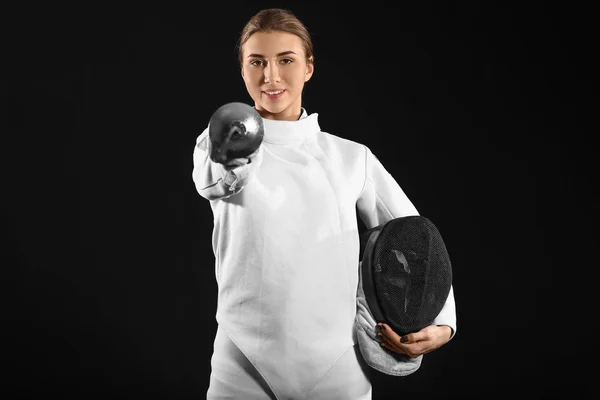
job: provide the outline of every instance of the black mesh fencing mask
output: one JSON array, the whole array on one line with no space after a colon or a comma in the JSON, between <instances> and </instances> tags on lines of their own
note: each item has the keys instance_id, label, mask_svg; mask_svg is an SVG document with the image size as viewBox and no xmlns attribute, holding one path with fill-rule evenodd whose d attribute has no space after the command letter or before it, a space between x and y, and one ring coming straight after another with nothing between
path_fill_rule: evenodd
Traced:
<instances>
[{"instance_id":1,"label":"black mesh fencing mask","mask_svg":"<svg viewBox=\"0 0 600 400\"><path fill-rule=\"evenodd\" d=\"M386 322L399 336L418 331L427 326L431 325L442 309L448 297L452 281L452 271L450 259L444 242L436 226L427 218L420 216L408 216L394 219L369 230L360 235L360 249L362 287L368 308L377 322Z\"/></svg>"}]
</instances>

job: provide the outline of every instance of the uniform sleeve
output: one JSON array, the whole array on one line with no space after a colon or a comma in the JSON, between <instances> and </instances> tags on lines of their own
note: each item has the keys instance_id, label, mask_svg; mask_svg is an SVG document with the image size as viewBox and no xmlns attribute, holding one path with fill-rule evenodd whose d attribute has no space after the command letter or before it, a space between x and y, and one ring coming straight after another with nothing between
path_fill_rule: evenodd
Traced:
<instances>
[{"instance_id":1,"label":"uniform sleeve","mask_svg":"<svg viewBox=\"0 0 600 400\"><path fill-rule=\"evenodd\" d=\"M396 181L369 149L365 146L365 179L362 191L357 200L357 206L358 214L368 229L370 229L395 218L414 215L419 215L417 210Z\"/></svg>"},{"instance_id":2,"label":"uniform sleeve","mask_svg":"<svg viewBox=\"0 0 600 400\"><path fill-rule=\"evenodd\" d=\"M228 170L222 164L214 162L210 159L210 139L208 135L208 129L207 127L197 139L193 154L193 168L192 177L198 192L201 196L209 200L215 200L229 197L240 192L247 183L248 179L248 172L251 167L251 163Z\"/></svg>"},{"instance_id":3,"label":"uniform sleeve","mask_svg":"<svg viewBox=\"0 0 600 400\"><path fill-rule=\"evenodd\" d=\"M362 191L357 200L357 211L368 230L396 218L420 214L396 181L371 151L365 145L365 181ZM434 321L434 325L449 325L452 330L451 339L456 334L456 309L452 285L448 297L439 315Z\"/></svg>"},{"instance_id":4,"label":"uniform sleeve","mask_svg":"<svg viewBox=\"0 0 600 400\"><path fill-rule=\"evenodd\" d=\"M453 291L453 287L451 285L449 294L447 299L442 309L432 324L437 325L446 325L450 327L452 331L450 339L454 337L456 330L457 323L456 320L456 311L454 295Z\"/></svg>"}]
</instances>

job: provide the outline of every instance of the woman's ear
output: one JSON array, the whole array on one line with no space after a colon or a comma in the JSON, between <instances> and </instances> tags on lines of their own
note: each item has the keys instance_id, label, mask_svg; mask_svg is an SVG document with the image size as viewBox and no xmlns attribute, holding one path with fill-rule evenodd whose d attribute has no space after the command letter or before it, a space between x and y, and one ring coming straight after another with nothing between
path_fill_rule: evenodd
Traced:
<instances>
[{"instance_id":1,"label":"woman's ear","mask_svg":"<svg viewBox=\"0 0 600 400\"><path fill-rule=\"evenodd\" d=\"M314 72L314 59L311 55L307 61L307 66L305 76L305 82L309 81L311 78Z\"/></svg>"}]
</instances>

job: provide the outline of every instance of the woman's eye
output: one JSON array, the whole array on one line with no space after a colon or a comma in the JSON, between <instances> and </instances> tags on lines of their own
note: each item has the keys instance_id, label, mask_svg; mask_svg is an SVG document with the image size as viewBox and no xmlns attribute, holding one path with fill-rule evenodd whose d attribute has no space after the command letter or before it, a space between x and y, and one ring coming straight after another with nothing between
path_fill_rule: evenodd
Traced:
<instances>
[{"instance_id":1,"label":"woman's eye","mask_svg":"<svg viewBox=\"0 0 600 400\"><path fill-rule=\"evenodd\" d=\"M250 65L255 66L261 66L265 64L264 60L254 60L250 62ZM294 62L294 60L287 58L286 59L282 59L280 62L285 64L289 64Z\"/></svg>"}]
</instances>

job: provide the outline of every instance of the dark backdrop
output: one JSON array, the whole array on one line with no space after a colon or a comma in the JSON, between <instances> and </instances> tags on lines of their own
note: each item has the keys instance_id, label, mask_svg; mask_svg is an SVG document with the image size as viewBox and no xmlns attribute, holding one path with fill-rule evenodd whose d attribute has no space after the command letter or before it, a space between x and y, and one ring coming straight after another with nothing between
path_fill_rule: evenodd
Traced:
<instances>
[{"instance_id":1,"label":"dark backdrop","mask_svg":"<svg viewBox=\"0 0 600 400\"><path fill-rule=\"evenodd\" d=\"M586 118L592 114L590 61L593 54L590 10L536 4L525 7L493 2L454 5L425 2L410 6L372 1L360 7L307 6L299 2L223 3L188 8L170 7L134 9L54 6L7 8L3 11L2 74L2 227L3 231L2 273L3 398L44 398L55 393L61 398L204 398L209 380L210 360L215 329L216 286L211 242L212 214L208 202L197 194L191 177L193 144L215 109L230 100L251 103L238 70L235 45L243 25L258 9L274 5L291 8L314 35L316 70L305 91L304 105L310 113L319 112L322 130L369 145L421 212L435 222L445 238L453 263L459 332L445 347L426 356L419 372L401 379L374 373L374 399L399 398L408 393L424 398L450 395L483 398L498 394L526 394L536 399L563 392L573 395L588 393L592 373L583 363L592 347L592 273L598 262L585 256L594 250L590 234L592 202L588 203L593 149Z\"/></svg>"}]
</instances>

